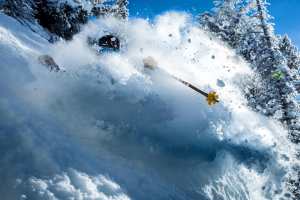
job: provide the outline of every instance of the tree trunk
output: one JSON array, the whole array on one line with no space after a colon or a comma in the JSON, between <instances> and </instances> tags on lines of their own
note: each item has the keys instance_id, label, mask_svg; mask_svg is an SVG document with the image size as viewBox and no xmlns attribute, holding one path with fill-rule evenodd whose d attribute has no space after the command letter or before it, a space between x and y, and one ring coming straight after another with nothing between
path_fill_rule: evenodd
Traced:
<instances>
[{"instance_id":1,"label":"tree trunk","mask_svg":"<svg viewBox=\"0 0 300 200\"><path fill-rule=\"evenodd\" d=\"M266 20L265 18L266 14L264 11L262 5L263 7L261 0L256 0L257 8L259 16L261 23L261 24L264 34L266 40L269 48L271 49L273 45L272 46L271 36L267 25Z\"/></svg>"}]
</instances>

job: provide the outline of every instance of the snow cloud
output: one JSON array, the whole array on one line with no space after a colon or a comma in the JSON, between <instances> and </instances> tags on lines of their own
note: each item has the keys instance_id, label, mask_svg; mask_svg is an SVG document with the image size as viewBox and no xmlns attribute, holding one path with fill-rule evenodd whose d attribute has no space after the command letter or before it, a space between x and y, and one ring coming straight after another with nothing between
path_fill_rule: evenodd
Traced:
<instances>
[{"instance_id":1,"label":"snow cloud","mask_svg":"<svg viewBox=\"0 0 300 200\"><path fill-rule=\"evenodd\" d=\"M36 34L31 41L18 35L17 30L23 28L15 22L4 24L5 31L0 31L0 56L2 64L0 71L0 86L1 90L0 103L0 149L5 155L0 159L0 177L3 182L0 192L6 194L7 199L123 199L207 199L266 199L275 192L283 190L282 182L293 163L293 146L288 142L284 128L274 121L251 111L247 106L242 94L248 77L254 75L248 65L231 50L215 38L197 27L188 14L171 12L158 17L153 24L143 19L133 19L125 22L110 18L101 19L91 22L70 42L62 41L54 45L49 44ZM88 37L98 38L107 34L113 34L120 38L122 47L120 52L98 52L87 44ZM222 102L212 107L208 106L204 98L169 76L174 75L194 84L205 91L217 91ZM50 54L65 71L57 73L51 72L37 62L37 56L45 53ZM149 72L143 68L143 59L149 56L153 57L158 64L158 69ZM257 177L257 187L251 187L251 180L247 177ZM1 15L1 21L7 21L7 18ZM23 30L24 34L30 34L30 30ZM15 37L7 37L7 32L11 33ZM246 195L255 192L254 196Z\"/></svg>"}]
</instances>

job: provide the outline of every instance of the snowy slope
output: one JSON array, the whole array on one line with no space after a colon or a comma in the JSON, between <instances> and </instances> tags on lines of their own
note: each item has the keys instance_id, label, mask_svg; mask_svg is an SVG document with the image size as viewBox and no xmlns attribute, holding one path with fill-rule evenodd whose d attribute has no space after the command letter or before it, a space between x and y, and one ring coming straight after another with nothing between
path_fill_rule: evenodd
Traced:
<instances>
[{"instance_id":1,"label":"snowy slope","mask_svg":"<svg viewBox=\"0 0 300 200\"><path fill-rule=\"evenodd\" d=\"M167 13L158 17L153 25L142 19L133 19L125 23L111 18L91 22L70 42L62 42L52 45L40 36L45 33L35 34L11 18L0 14L0 85L1 89L0 102L0 148L3 155L0 159L0 177L2 181L0 191L4 199L177 199L277 199L285 193L285 180L296 161L293 157L295 147L286 140L286 131L276 122L253 112L247 107L242 95L243 86L252 73L247 64L221 43L194 26L189 16L182 13ZM108 32L117 34L123 41L121 52L109 52L98 55L86 45L87 36L101 36ZM208 91L215 90L220 94L221 103L213 107L208 106L205 99L169 77L165 72L178 76ZM57 73L50 72L37 61L38 55L49 53L66 72ZM144 71L142 61L148 55L156 59L161 69L153 72ZM221 87L217 80L222 80L226 85Z\"/></svg>"}]
</instances>

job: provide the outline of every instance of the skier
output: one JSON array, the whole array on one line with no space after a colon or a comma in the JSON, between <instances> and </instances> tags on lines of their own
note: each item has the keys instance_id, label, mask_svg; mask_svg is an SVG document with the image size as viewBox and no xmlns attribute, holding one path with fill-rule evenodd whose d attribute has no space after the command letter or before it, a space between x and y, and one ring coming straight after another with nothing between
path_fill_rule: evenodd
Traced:
<instances>
[{"instance_id":1,"label":"skier","mask_svg":"<svg viewBox=\"0 0 300 200\"><path fill-rule=\"evenodd\" d=\"M112 51L116 51L120 50L120 42L119 38L113 35L114 34L109 34L103 36L98 39L90 37L87 38L87 41L90 46L94 49L100 53L102 53L108 51L108 52L112 50Z\"/></svg>"},{"instance_id":2,"label":"skier","mask_svg":"<svg viewBox=\"0 0 300 200\"><path fill-rule=\"evenodd\" d=\"M215 91L207 93L201 90L195 86L190 83L179 78L175 76L169 74L172 78L180 82L198 93L206 97L206 100L210 106L215 104L219 102L219 97ZM149 57L143 59L144 68L151 70L158 68L158 64L157 63L153 57L149 56Z\"/></svg>"}]
</instances>

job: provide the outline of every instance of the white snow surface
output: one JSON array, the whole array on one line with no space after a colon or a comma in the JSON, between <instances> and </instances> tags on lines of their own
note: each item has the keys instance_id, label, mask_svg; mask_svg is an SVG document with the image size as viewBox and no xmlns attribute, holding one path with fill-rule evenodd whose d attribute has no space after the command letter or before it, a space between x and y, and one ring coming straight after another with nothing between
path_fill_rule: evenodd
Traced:
<instances>
[{"instance_id":1,"label":"white snow surface","mask_svg":"<svg viewBox=\"0 0 300 200\"><path fill-rule=\"evenodd\" d=\"M85 199L90 200L94 199L109 200L129 200L130 198L125 194L124 194L119 185L102 175L92 177L84 173L82 173L72 169L67 172L59 175L55 175L52 179L46 180L35 178L36 177L30 178L27 182L23 183L31 186L32 191L37 198L42 199L49 199L53 200L62 199L68 199L81 200ZM25 195L27 199L27 195L23 194Z\"/></svg>"},{"instance_id":2,"label":"white snow surface","mask_svg":"<svg viewBox=\"0 0 300 200\"><path fill-rule=\"evenodd\" d=\"M38 34L32 32L7 16L0 14L0 149L2 153L0 160L1 196L5 199L81 199L85 200L170 199L226 199L235 200L247 199L251 200L278 199L286 192L285 180L290 174L292 166L296 165L295 148L288 140L286 130L277 122L255 113L248 108L242 94L242 86L253 73L248 65L224 44L198 28L193 22L190 16L184 13L169 12L159 16L151 23L143 19L131 19L127 22L106 18L91 22L70 42L62 41L54 45L49 43ZM99 37L112 32L122 40L121 52L105 52L100 54L89 48L86 41L88 36ZM174 75L192 83L206 91L217 91L220 97L220 103L214 106L208 106L204 98L180 83L172 79L167 73ZM65 72L49 72L47 68L38 63L38 56L49 53ZM160 69L150 72L143 69L143 59L149 56L153 57L157 62ZM224 81L224 87L218 87L218 80Z\"/></svg>"}]
</instances>

